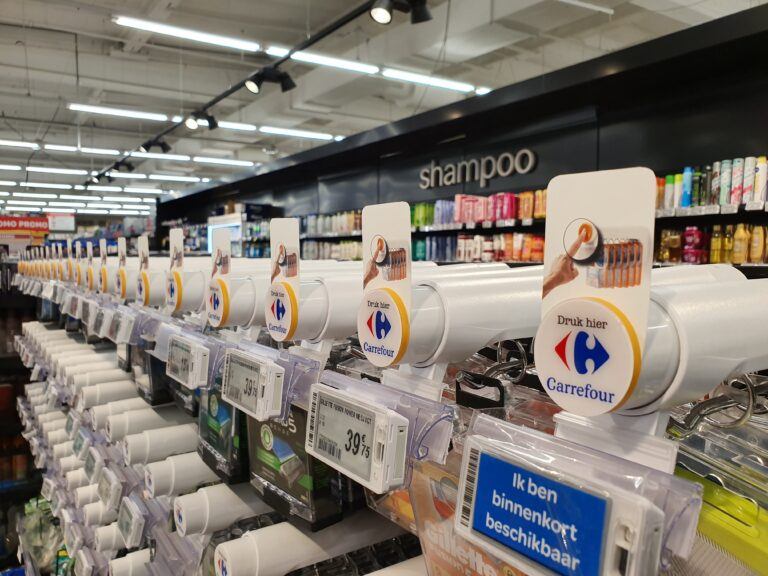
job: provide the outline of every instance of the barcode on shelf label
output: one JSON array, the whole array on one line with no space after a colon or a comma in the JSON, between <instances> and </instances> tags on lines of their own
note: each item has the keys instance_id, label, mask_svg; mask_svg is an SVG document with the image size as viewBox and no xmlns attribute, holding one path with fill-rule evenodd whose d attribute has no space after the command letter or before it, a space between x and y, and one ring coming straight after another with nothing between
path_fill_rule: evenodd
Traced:
<instances>
[{"instance_id":1,"label":"barcode on shelf label","mask_svg":"<svg viewBox=\"0 0 768 576\"><path fill-rule=\"evenodd\" d=\"M472 509L474 501L478 466L480 451L476 448L472 448L469 453L467 464L467 468L465 488L462 498L461 518L460 519L461 524L467 527L471 526Z\"/></svg>"},{"instance_id":2,"label":"barcode on shelf label","mask_svg":"<svg viewBox=\"0 0 768 576\"><path fill-rule=\"evenodd\" d=\"M320 434L318 437L317 448L320 451L325 453L338 462L341 462L342 451L338 444L324 435Z\"/></svg>"}]
</instances>

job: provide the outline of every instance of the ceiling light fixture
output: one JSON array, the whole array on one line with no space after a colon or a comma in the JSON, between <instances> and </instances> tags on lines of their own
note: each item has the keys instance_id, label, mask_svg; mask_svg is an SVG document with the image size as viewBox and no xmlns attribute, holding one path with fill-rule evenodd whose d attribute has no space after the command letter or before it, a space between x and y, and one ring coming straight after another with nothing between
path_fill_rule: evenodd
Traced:
<instances>
[{"instance_id":1,"label":"ceiling light fixture","mask_svg":"<svg viewBox=\"0 0 768 576\"><path fill-rule=\"evenodd\" d=\"M117 186L104 186L98 185L100 186L92 185L94 186L89 185L86 189L90 191L113 192L121 192L124 188Z\"/></svg>"},{"instance_id":2,"label":"ceiling light fixture","mask_svg":"<svg viewBox=\"0 0 768 576\"><path fill-rule=\"evenodd\" d=\"M265 52L269 55L275 57L281 58L286 56L291 52L288 48L277 46L269 46Z\"/></svg>"},{"instance_id":3,"label":"ceiling light fixture","mask_svg":"<svg viewBox=\"0 0 768 576\"><path fill-rule=\"evenodd\" d=\"M146 152L134 151L132 152L126 152L129 156L137 158L154 159L166 160L175 161L189 161L191 156L179 154L168 154L152 152Z\"/></svg>"},{"instance_id":4,"label":"ceiling light fixture","mask_svg":"<svg viewBox=\"0 0 768 576\"><path fill-rule=\"evenodd\" d=\"M72 186L68 184L48 183L26 182L20 182L19 185L24 187L33 188L59 189L66 190L72 189Z\"/></svg>"},{"instance_id":5,"label":"ceiling light fixture","mask_svg":"<svg viewBox=\"0 0 768 576\"><path fill-rule=\"evenodd\" d=\"M198 124L196 119L192 116L185 118L184 123L187 128L191 130L195 130L198 128Z\"/></svg>"},{"instance_id":6,"label":"ceiling light fixture","mask_svg":"<svg viewBox=\"0 0 768 576\"><path fill-rule=\"evenodd\" d=\"M333 140L333 135L329 134L302 130L269 126L261 126L259 129L260 132L268 134L292 137L303 138L326 141Z\"/></svg>"},{"instance_id":7,"label":"ceiling light fixture","mask_svg":"<svg viewBox=\"0 0 768 576\"><path fill-rule=\"evenodd\" d=\"M247 90L254 94L260 94L261 88L263 82L263 78L260 73L256 73L244 82L244 84Z\"/></svg>"},{"instance_id":8,"label":"ceiling light fixture","mask_svg":"<svg viewBox=\"0 0 768 576\"><path fill-rule=\"evenodd\" d=\"M475 94L481 96L485 95L491 92L492 90L491 88L487 87L479 87L475 89Z\"/></svg>"},{"instance_id":9,"label":"ceiling light fixture","mask_svg":"<svg viewBox=\"0 0 768 576\"><path fill-rule=\"evenodd\" d=\"M78 209L76 214L108 214L108 210L98 209Z\"/></svg>"},{"instance_id":10,"label":"ceiling light fixture","mask_svg":"<svg viewBox=\"0 0 768 576\"><path fill-rule=\"evenodd\" d=\"M250 161L241 160L225 158L194 156L193 161L197 163L208 164L222 165L237 166L250 167L254 165L254 163Z\"/></svg>"},{"instance_id":11,"label":"ceiling light fixture","mask_svg":"<svg viewBox=\"0 0 768 576\"><path fill-rule=\"evenodd\" d=\"M16 165L0 164L0 171L19 171L22 169L21 166Z\"/></svg>"},{"instance_id":12,"label":"ceiling light fixture","mask_svg":"<svg viewBox=\"0 0 768 576\"><path fill-rule=\"evenodd\" d=\"M48 167L30 166L26 166L26 172L39 173L61 174L66 175L87 175L88 173L86 170L76 169L52 168Z\"/></svg>"},{"instance_id":13,"label":"ceiling light fixture","mask_svg":"<svg viewBox=\"0 0 768 576\"><path fill-rule=\"evenodd\" d=\"M476 88L472 85L467 83L429 76L421 74L394 69L388 68L383 70L382 75L387 78L436 87L464 93L473 92Z\"/></svg>"},{"instance_id":14,"label":"ceiling light fixture","mask_svg":"<svg viewBox=\"0 0 768 576\"><path fill-rule=\"evenodd\" d=\"M562 3L586 9L602 13L613 16L615 12L614 9L591 3L580 0L558 0Z\"/></svg>"},{"instance_id":15,"label":"ceiling light fixture","mask_svg":"<svg viewBox=\"0 0 768 576\"><path fill-rule=\"evenodd\" d=\"M40 212L41 208L37 207L33 207L17 206L6 205L3 209L7 211L24 212Z\"/></svg>"},{"instance_id":16,"label":"ceiling light fixture","mask_svg":"<svg viewBox=\"0 0 768 576\"><path fill-rule=\"evenodd\" d=\"M81 195L72 195L62 194L58 196L60 199L71 200L75 200L96 201L101 200L101 196Z\"/></svg>"},{"instance_id":17,"label":"ceiling light fixture","mask_svg":"<svg viewBox=\"0 0 768 576\"><path fill-rule=\"evenodd\" d=\"M291 60L332 67L345 70L367 74L375 74L379 72L379 67L377 66L355 61L330 57L314 53L302 51L291 53Z\"/></svg>"},{"instance_id":18,"label":"ceiling light fixture","mask_svg":"<svg viewBox=\"0 0 768 576\"><path fill-rule=\"evenodd\" d=\"M235 38L188 29L139 19L125 16L117 16L113 18L113 22L119 25L154 33L212 45L221 47L234 49L249 52L258 52L261 48L260 43Z\"/></svg>"},{"instance_id":19,"label":"ceiling light fixture","mask_svg":"<svg viewBox=\"0 0 768 576\"><path fill-rule=\"evenodd\" d=\"M60 208L46 207L44 211L44 212L49 213L75 213L75 209L73 208Z\"/></svg>"},{"instance_id":20,"label":"ceiling light fixture","mask_svg":"<svg viewBox=\"0 0 768 576\"><path fill-rule=\"evenodd\" d=\"M0 180L0 186L5 186L12 187L17 185L18 184L14 181L10 181Z\"/></svg>"},{"instance_id":21,"label":"ceiling light fixture","mask_svg":"<svg viewBox=\"0 0 768 576\"><path fill-rule=\"evenodd\" d=\"M141 215L141 212L133 210L123 210L117 209L119 210L110 210L110 214L113 215Z\"/></svg>"},{"instance_id":22,"label":"ceiling light fixture","mask_svg":"<svg viewBox=\"0 0 768 576\"><path fill-rule=\"evenodd\" d=\"M32 142L27 142L11 140L0 140L0 146L9 147L15 147L26 148L35 150L39 150L39 144Z\"/></svg>"},{"instance_id":23,"label":"ceiling light fixture","mask_svg":"<svg viewBox=\"0 0 768 576\"><path fill-rule=\"evenodd\" d=\"M425 0L376 0L373 4L369 12L372 19L376 22L383 25L387 25L391 23L393 15L392 14L395 10L406 13L410 13L411 24L417 24L429 21L433 18Z\"/></svg>"},{"instance_id":24,"label":"ceiling light fixture","mask_svg":"<svg viewBox=\"0 0 768 576\"><path fill-rule=\"evenodd\" d=\"M213 130L218 128L218 123L214 117L209 113L205 111L201 111L197 112L193 112L192 116L197 126L206 126L209 130Z\"/></svg>"},{"instance_id":25,"label":"ceiling light fixture","mask_svg":"<svg viewBox=\"0 0 768 576\"><path fill-rule=\"evenodd\" d=\"M10 203L11 202L18 205L33 206L45 206L47 202L43 201L23 200L17 200L16 199L7 201Z\"/></svg>"},{"instance_id":26,"label":"ceiling light fixture","mask_svg":"<svg viewBox=\"0 0 768 576\"><path fill-rule=\"evenodd\" d=\"M124 173L116 171L109 171L106 175L113 178L130 179L146 179L147 175L143 173Z\"/></svg>"},{"instance_id":27,"label":"ceiling light fixture","mask_svg":"<svg viewBox=\"0 0 768 576\"><path fill-rule=\"evenodd\" d=\"M157 144L160 148L163 154L167 154L171 151L172 147L164 140L159 140L158 139Z\"/></svg>"},{"instance_id":28,"label":"ceiling light fixture","mask_svg":"<svg viewBox=\"0 0 768 576\"><path fill-rule=\"evenodd\" d=\"M185 182L193 182L195 183L200 182L200 177L178 175L156 174L150 174L149 177L150 180L168 181Z\"/></svg>"},{"instance_id":29,"label":"ceiling light fixture","mask_svg":"<svg viewBox=\"0 0 768 576\"><path fill-rule=\"evenodd\" d=\"M218 124L220 128L224 128L233 130L246 131L256 131L258 127L252 124L235 122L225 121L219 121Z\"/></svg>"},{"instance_id":30,"label":"ceiling light fixture","mask_svg":"<svg viewBox=\"0 0 768 576\"><path fill-rule=\"evenodd\" d=\"M125 192L143 194L161 194L165 193L162 190L154 188L125 187L123 190Z\"/></svg>"},{"instance_id":31,"label":"ceiling light fixture","mask_svg":"<svg viewBox=\"0 0 768 576\"><path fill-rule=\"evenodd\" d=\"M142 202L141 198L132 197L114 196L103 196L102 200L110 202Z\"/></svg>"},{"instance_id":32,"label":"ceiling light fixture","mask_svg":"<svg viewBox=\"0 0 768 576\"><path fill-rule=\"evenodd\" d=\"M57 198L57 194L41 193L19 192L14 192L12 197L30 198L53 199Z\"/></svg>"},{"instance_id":33,"label":"ceiling light fixture","mask_svg":"<svg viewBox=\"0 0 768 576\"><path fill-rule=\"evenodd\" d=\"M90 105L73 103L67 105L70 110L94 114L107 115L119 117L156 121L168 121L168 116L164 114L146 112L135 110L123 109L108 107Z\"/></svg>"},{"instance_id":34,"label":"ceiling light fixture","mask_svg":"<svg viewBox=\"0 0 768 576\"><path fill-rule=\"evenodd\" d=\"M66 202L52 201L47 204L50 206L54 206L71 207L75 208L79 207L83 208L87 205L85 203L77 202Z\"/></svg>"},{"instance_id":35,"label":"ceiling light fixture","mask_svg":"<svg viewBox=\"0 0 768 576\"><path fill-rule=\"evenodd\" d=\"M116 156L120 155L120 151L115 149L94 148L88 147L81 147L78 151L84 154L105 155Z\"/></svg>"}]
</instances>

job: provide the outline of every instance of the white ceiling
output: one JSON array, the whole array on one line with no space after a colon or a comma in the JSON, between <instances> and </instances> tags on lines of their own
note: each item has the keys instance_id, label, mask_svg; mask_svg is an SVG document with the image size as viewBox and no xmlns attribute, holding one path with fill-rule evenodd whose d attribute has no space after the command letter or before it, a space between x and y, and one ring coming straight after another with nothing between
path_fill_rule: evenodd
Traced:
<instances>
[{"instance_id":1,"label":"white ceiling","mask_svg":"<svg viewBox=\"0 0 768 576\"><path fill-rule=\"evenodd\" d=\"M66 108L72 102L183 115L274 59L263 53L244 53L120 27L111 18L119 14L272 45L291 47L356 5L348 0L29 0L0 0L0 139L127 150L133 148L169 124L74 112ZM390 26L380 26L364 15L313 48L313 52L497 88L763 3L764 0L589 0L593 3L614 10L613 16L553 0L429 0L434 20L414 26L400 13ZM470 96L331 68L290 62L282 67L290 72L299 87L284 94L272 83L256 97L243 89L212 109L216 119L349 135ZM167 138L174 153L233 158L262 163L321 144L314 141L222 129L190 131L183 127ZM0 163L100 170L111 162L108 157L0 147ZM153 160L136 161L138 173L190 174L212 178L244 169ZM0 172L0 179L81 183L84 176ZM166 187L178 188L184 184L168 183Z\"/></svg>"}]
</instances>

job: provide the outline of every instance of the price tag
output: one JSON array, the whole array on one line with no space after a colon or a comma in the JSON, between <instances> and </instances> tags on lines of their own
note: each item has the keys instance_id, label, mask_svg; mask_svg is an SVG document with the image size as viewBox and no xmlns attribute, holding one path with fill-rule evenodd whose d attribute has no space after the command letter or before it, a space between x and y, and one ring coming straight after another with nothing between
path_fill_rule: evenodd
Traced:
<instances>
[{"instance_id":1,"label":"price tag","mask_svg":"<svg viewBox=\"0 0 768 576\"><path fill-rule=\"evenodd\" d=\"M739 206L735 204L726 204L720 206L720 213L723 214L736 214L738 211Z\"/></svg>"},{"instance_id":2,"label":"price tag","mask_svg":"<svg viewBox=\"0 0 768 576\"><path fill-rule=\"evenodd\" d=\"M41 368L40 364L36 363L35 364L32 370L30 378L31 381L38 381L40 376Z\"/></svg>"},{"instance_id":3,"label":"price tag","mask_svg":"<svg viewBox=\"0 0 768 576\"><path fill-rule=\"evenodd\" d=\"M105 308L100 309L100 315L97 321L97 325L96 329L100 338L108 338L114 321L115 313L115 309Z\"/></svg>"},{"instance_id":4,"label":"price tag","mask_svg":"<svg viewBox=\"0 0 768 576\"><path fill-rule=\"evenodd\" d=\"M54 290L54 285L51 283L46 283L42 291L42 298L49 300L53 300Z\"/></svg>"},{"instance_id":5,"label":"price tag","mask_svg":"<svg viewBox=\"0 0 768 576\"><path fill-rule=\"evenodd\" d=\"M136 503L132 499L125 497L122 501L118 515L117 524L119 530L125 542L127 548L135 548L140 546L141 542L141 538L146 521L144 516Z\"/></svg>"},{"instance_id":6,"label":"price tag","mask_svg":"<svg viewBox=\"0 0 768 576\"><path fill-rule=\"evenodd\" d=\"M659 217L663 218L666 217L671 217L675 215L675 209L673 208L665 208L658 211L660 212Z\"/></svg>"},{"instance_id":7,"label":"price tag","mask_svg":"<svg viewBox=\"0 0 768 576\"><path fill-rule=\"evenodd\" d=\"M675 215L679 217L690 216L691 214L691 208L689 207L677 207L675 210Z\"/></svg>"},{"instance_id":8,"label":"price tag","mask_svg":"<svg viewBox=\"0 0 768 576\"><path fill-rule=\"evenodd\" d=\"M476 228L476 224L473 222L469 222L465 223L466 230L473 230Z\"/></svg>"},{"instance_id":9,"label":"price tag","mask_svg":"<svg viewBox=\"0 0 768 576\"><path fill-rule=\"evenodd\" d=\"M702 214L705 215L715 215L720 213L720 206L718 205L707 205L702 207Z\"/></svg>"},{"instance_id":10,"label":"price tag","mask_svg":"<svg viewBox=\"0 0 768 576\"><path fill-rule=\"evenodd\" d=\"M209 359L209 349L193 341L178 335L172 335L169 340L168 359L166 365L166 374L187 388L194 390L207 383Z\"/></svg>"},{"instance_id":11,"label":"price tag","mask_svg":"<svg viewBox=\"0 0 768 576\"><path fill-rule=\"evenodd\" d=\"M280 415L282 411L283 390L285 371L283 367L268 359L259 357L239 350L230 349L226 351L222 385L222 396L224 400L260 422Z\"/></svg>"},{"instance_id":12,"label":"price tag","mask_svg":"<svg viewBox=\"0 0 768 576\"><path fill-rule=\"evenodd\" d=\"M46 477L43 481L41 489L41 496L46 500L50 502L55 486L55 483L53 479Z\"/></svg>"},{"instance_id":13,"label":"price tag","mask_svg":"<svg viewBox=\"0 0 768 576\"><path fill-rule=\"evenodd\" d=\"M524 226L532 226L534 221L533 218L525 218L521 220L521 225Z\"/></svg>"},{"instance_id":14,"label":"price tag","mask_svg":"<svg viewBox=\"0 0 768 576\"><path fill-rule=\"evenodd\" d=\"M116 336L115 342L118 344L125 344L129 343L136 317L131 314L121 314L120 316L119 329Z\"/></svg>"},{"instance_id":15,"label":"price tag","mask_svg":"<svg viewBox=\"0 0 768 576\"><path fill-rule=\"evenodd\" d=\"M84 471L86 475L91 483L95 482L104 466L104 462L102 458L94 447L90 447L86 456L84 466Z\"/></svg>"},{"instance_id":16,"label":"price tag","mask_svg":"<svg viewBox=\"0 0 768 576\"><path fill-rule=\"evenodd\" d=\"M746 211L763 211L765 207L765 202L761 201L757 201L753 200L746 203L745 208Z\"/></svg>"},{"instance_id":17,"label":"price tag","mask_svg":"<svg viewBox=\"0 0 768 576\"><path fill-rule=\"evenodd\" d=\"M513 227L517 225L517 220L515 219L503 219L505 220L500 220L496 222L496 226L499 227Z\"/></svg>"},{"instance_id":18,"label":"price tag","mask_svg":"<svg viewBox=\"0 0 768 576\"><path fill-rule=\"evenodd\" d=\"M120 481L112 470L108 468L102 468L101 475L98 484L97 491L101 502L109 509L114 509L118 506L122 490L122 486Z\"/></svg>"},{"instance_id":19,"label":"price tag","mask_svg":"<svg viewBox=\"0 0 768 576\"><path fill-rule=\"evenodd\" d=\"M500 456L487 449L482 443L472 442L477 437L471 437L465 446L458 500L460 507L455 516L455 528L461 535L491 551L504 561L528 573L539 573L543 567L563 575L598 575L612 571L601 571L610 510L610 502L596 491L534 471L522 462L511 462L508 455Z\"/></svg>"},{"instance_id":20,"label":"price tag","mask_svg":"<svg viewBox=\"0 0 768 576\"><path fill-rule=\"evenodd\" d=\"M335 389L321 383L312 385L310 416L306 440L306 452L380 495L404 482L408 426L408 420L392 410L356 398L347 392Z\"/></svg>"},{"instance_id":21,"label":"price tag","mask_svg":"<svg viewBox=\"0 0 768 576\"><path fill-rule=\"evenodd\" d=\"M486 229L490 229L493 228L494 224L494 222L490 221L483 221L482 224L482 228Z\"/></svg>"}]
</instances>

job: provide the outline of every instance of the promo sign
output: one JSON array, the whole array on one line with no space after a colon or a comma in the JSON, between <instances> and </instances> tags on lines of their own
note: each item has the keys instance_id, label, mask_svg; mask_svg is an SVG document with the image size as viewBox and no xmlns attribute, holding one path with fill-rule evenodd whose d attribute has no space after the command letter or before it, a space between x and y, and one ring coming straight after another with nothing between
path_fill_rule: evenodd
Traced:
<instances>
[{"instance_id":1,"label":"promo sign","mask_svg":"<svg viewBox=\"0 0 768 576\"><path fill-rule=\"evenodd\" d=\"M181 307L183 295L183 282L182 275L184 256L184 236L182 228L173 228L169 232L170 268L167 285L167 300L169 305L176 311Z\"/></svg>"},{"instance_id":2,"label":"promo sign","mask_svg":"<svg viewBox=\"0 0 768 576\"><path fill-rule=\"evenodd\" d=\"M299 235L299 223L297 218L275 218L270 221L270 233L271 263L270 268L271 282L265 303L265 315L269 332L273 339L277 341L291 340L295 333L299 317L300 268Z\"/></svg>"},{"instance_id":3,"label":"promo sign","mask_svg":"<svg viewBox=\"0 0 768 576\"><path fill-rule=\"evenodd\" d=\"M108 262L107 249L107 240L103 238L99 240L100 273L100 282L99 291L103 293L107 292L108 284L108 279L107 266Z\"/></svg>"},{"instance_id":4,"label":"promo sign","mask_svg":"<svg viewBox=\"0 0 768 576\"><path fill-rule=\"evenodd\" d=\"M211 248L212 262L210 289L208 299L207 314L209 323L215 327L225 325L228 319L231 302L227 282L220 277L229 275L231 264L231 231L227 228L218 228L213 231Z\"/></svg>"},{"instance_id":5,"label":"promo sign","mask_svg":"<svg viewBox=\"0 0 768 576\"><path fill-rule=\"evenodd\" d=\"M123 237L118 238L118 275L116 280L117 286L117 291L120 298L124 300L126 298L128 281L126 268L127 252L126 239Z\"/></svg>"},{"instance_id":6,"label":"promo sign","mask_svg":"<svg viewBox=\"0 0 768 576\"><path fill-rule=\"evenodd\" d=\"M631 395L639 377L647 327L653 248L656 182L653 172L645 168L627 169L557 176L549 184L542 309L542 320L535 339L534 348L539 378L548 394L564 409L581 416L594 416L619 409Z\"/></svg>"},{"instance_id":7,"label":"promo sign","mask_svg":"<svg viewBox=\"0 0 768 576\"><path fill-rule=\"evenodd\" d=\"M386 367L398 364L407 350L410 332L411 282L411 233L409 205L405 201L364 207L362 215L364 289L363 300L358 312L357 327L361 345L368 360L377 367Z\"/></svg>"},{"instance_id":8,"label":"promo sign","mask_svg":"<svg viewBox=\"0 0 768 576\"><path fill-rule=\"evenodd\" d=\"M47 217L3 216L0 219L0 235L27 236L45 236L49 231L49 226Z\"/></svg>"},{"instance_id":9,"label":"promo sign","mask_svg":"<svg viewBox=\"0 0 768 576\"><path fill-rule=\"evenodd\" d=\"M149 261L149 248L147 235L138 237L137 249L139 265L139 277L137 285L137 300L145 306L149 305L150 294Z\"/></svg>"}]
</instances>

